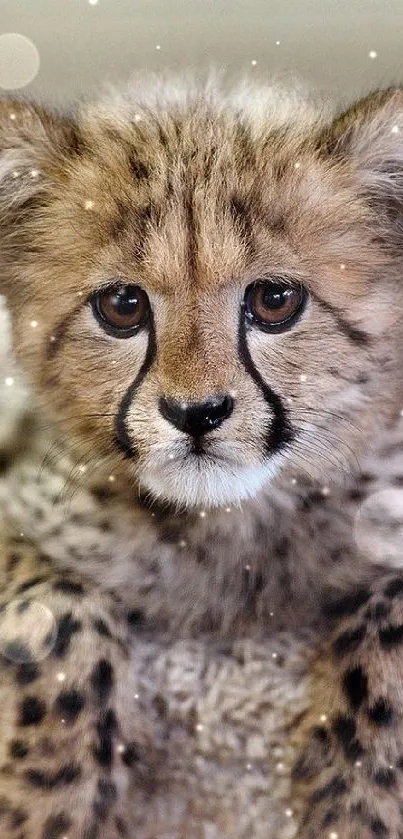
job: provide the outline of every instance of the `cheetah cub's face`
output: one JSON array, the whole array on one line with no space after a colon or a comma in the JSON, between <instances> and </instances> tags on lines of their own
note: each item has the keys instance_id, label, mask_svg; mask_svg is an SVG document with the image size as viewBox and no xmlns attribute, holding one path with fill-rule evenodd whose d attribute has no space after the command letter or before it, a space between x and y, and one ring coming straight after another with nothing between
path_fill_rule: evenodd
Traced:
<instances>
[{"instance_id":1,"label":"cheetah cub's face","mask_svg":"<svg viewBox=\"0 0 403 839\"><path fill-rule=\"evenodd\" d=\"M403 95L398 89L374 94L331 121L294 96L251 88L246 94L183 86L182 92L169 85L143 91L134 88L113 100L82 108L72 117L53 115L25 102L0 102L0 289L7 295L12 313L15 351L47 407L80 453L126 471L134 485L178 505L222 505L253 495L284 470L324 475L349 465L364 440L396 409L401 393L402 296L400 259L403 140Z\"/></svg>"}]
</instances>

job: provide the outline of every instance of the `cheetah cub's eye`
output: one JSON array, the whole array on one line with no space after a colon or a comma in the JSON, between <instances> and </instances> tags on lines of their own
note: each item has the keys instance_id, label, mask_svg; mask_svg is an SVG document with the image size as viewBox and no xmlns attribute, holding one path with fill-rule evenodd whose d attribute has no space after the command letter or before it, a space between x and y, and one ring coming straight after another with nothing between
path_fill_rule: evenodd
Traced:
<instances>
[{"instance_id":1,"label":"cheetah cub's eye","mask_svg":"<svg viewBox=\"0 0 403 839\"><path fill-rule=\"evenodd\" d=\"M118 338L129 338L146 325L150 314L150 304L146 292L137 285L117 285L95 293L90 300L93 312L98 321L107 333Z\"/></svg>"},{"instance_id":2,"label":"cheetah cub's eye","mask_svg":"<svg viewBox=\"0 0 403 839\"><path fill-rule=\"evenodd\" d=\"M267 332L282 332L292 327L296 322L304 309L308 295L305 289L299 285L287 285L283 282L272 280L260 280L247 287L244 300L244 311L246 319L252 324Z\"/></svg>"}]
</instances>

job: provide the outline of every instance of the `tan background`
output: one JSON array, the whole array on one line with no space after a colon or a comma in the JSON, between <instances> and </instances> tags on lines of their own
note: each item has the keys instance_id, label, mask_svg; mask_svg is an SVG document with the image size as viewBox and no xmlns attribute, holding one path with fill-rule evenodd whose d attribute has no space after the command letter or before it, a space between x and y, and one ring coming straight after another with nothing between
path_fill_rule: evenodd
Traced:
<instances>
[{"instance_id":1,"label":"tan background","mask_svg":"<svg viewBox=\"0 0 403 839\"><path fill-rule=\"evenodd\" d=\"M260 77L267 77L273 72L295 72L338 100L344 101L375 86L383 86L403 80L403 0L100 0L93 6L86 0L0 0L0 33L17 32L29 37L36 44L41 60L38 76L22 91L61 100L86 92L104 80L116 81L127 76L136 68L151 68L219 65L233 71L249 71ZM368 57L371 50L378 52L375 60Z\"/></svg>"}]
</instances>

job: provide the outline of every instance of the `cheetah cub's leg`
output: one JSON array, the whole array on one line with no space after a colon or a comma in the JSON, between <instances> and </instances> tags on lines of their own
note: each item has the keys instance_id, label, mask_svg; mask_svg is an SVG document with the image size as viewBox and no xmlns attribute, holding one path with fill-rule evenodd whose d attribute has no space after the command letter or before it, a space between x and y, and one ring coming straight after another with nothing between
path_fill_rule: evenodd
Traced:
<instances>
[{"instance_id":1,"label":"cheetah cub's leg","mask_svg":"<svg viewBox=\"0 0 403 839\"><path fill-rule=\"evenodd\" d=\"M140 720L130 670L127 630L117 602L112 596L95 592L83 581L72 575L55 572L45 559L22 543L9 550L0 580L6 580L1 589L0 624L0 839L115 839L131 835L125 816L125 798L131 777L139 770L138 780L144 779L143 754L149 763L149 750L144 721Z\"/></svg>"},{"instance_id":2,"label":"cheetah cub's leg","mask_svg":"<svg viewBox=\"0 0 403 839\"><path fill-rule=\"evenodd\" d=\"M369 591L362 590L335 605L334 612L340 616L339 625L318 660L313 675L312 709L299 734L304 744L294 771L296 801L302 796L305 806L297 839L403 839L403 576L388 576Z\"/></svg>"}]
</instances>

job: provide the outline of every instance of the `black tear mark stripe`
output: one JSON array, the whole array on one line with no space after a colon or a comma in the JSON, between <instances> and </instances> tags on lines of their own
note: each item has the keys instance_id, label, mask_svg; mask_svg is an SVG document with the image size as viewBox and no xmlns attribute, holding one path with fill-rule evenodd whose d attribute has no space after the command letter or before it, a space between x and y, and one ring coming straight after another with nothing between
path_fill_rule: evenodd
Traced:
<instances>
[{"instance_id":1,"label":"black tear mark stripe","mask_svg":"<svg viewBox=\"0 0 403 839\"><path fill-rule=\"evenodd\" d=\"M331 315L342 333L354 344L360 346L368 346L371 342L371 336L367 333L350 323L340 311L340 310L328 302L315 295L315 299L322 308Z\"/></svg>"},{"instance_id":2,"label":"black tear mark stripe","mask_svg":"<svg viewBox=\"0 0 403 839\"><path fill-rule=\"evenodd\" d=\"M282 450L294 440L295 432L291 425L287 411L281 399L265 382L253 363L246 340L246 327L243 308L242 306L238 337L238 351L239 357L246 371L257 385L262 393L265 400L273 412L273 418L266 437L266 452L271 455Z\"/></svg>"},{"instance_id":3,"label":"black tear mark stripe","mask_svg":"<svg viewBox=\"0 0 403 839\"><path fill-rule=\"evenodd\" d=\"M127 430L127 414L136 392L155 361L157 348L156 341L154 324L152 314L150 314L149 323L149 333L148 344L145 358L137 376L129 387L121 401L116 418L115 425L115 434L118 445L122 452L128 457L136 457L136 452Z\"/></svg>"}]
</instances>

